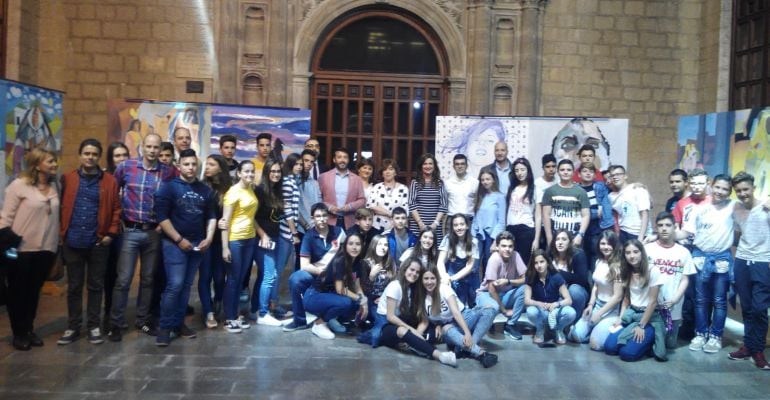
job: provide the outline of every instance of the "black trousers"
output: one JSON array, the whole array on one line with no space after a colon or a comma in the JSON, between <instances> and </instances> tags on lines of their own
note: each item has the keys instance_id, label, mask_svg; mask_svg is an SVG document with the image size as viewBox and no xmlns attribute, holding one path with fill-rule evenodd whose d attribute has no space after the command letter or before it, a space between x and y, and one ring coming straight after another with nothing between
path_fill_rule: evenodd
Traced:
<instances>
[{"instance_id":1,"label":"black trousers","mask_svg":"<svg viewBox=\"0 0 770 400\"><path fill-rule=\"evenodd\" d=\"M33 325L37 310L40 296L40 291L54 263L56 256L55 252L43 251L36 252L19 252L16 260L6 260L8 269L7 273L8 287L7 308L12 330L14 336L24 336L33 331Z\"/></svg>"}]
</instances>

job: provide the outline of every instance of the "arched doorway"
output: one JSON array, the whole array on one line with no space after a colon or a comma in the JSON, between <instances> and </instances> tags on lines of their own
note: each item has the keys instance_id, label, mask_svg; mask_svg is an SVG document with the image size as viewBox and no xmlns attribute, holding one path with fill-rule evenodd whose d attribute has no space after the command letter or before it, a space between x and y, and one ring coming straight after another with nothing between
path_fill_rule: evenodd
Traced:
<instances>
[{"instance_id":1,"label":"arched doorway","mask_svg":"<svg viewBox=\"0 0 770 400\"><path fill-rule=\"evenodd\" d=\"M377 165L385 158L395 158L401 168L400 180L408 181L415 169L415 163L423 153L435 151L435 117L446 112L447 77L448 71L445 50L433 30L417 17L409 13L392 10L358 10L343 16L333 22L319 40L312 63L311 94L311 106L313 118L312 134L320 140L322 150L321 159L330 164L333 149L343 145L356 154L374 158Z\"/></svg>"}]
</instances>

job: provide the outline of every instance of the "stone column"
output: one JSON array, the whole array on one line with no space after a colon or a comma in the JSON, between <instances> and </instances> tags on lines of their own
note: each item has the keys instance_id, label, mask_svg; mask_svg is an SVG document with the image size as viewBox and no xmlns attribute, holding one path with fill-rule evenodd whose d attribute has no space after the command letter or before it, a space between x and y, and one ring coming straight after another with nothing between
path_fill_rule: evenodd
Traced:
<instances>
[{"instance_id":1,"label":"stone column","mask_svg":"<svg viewBox=\"0 0 770 400\"><path fill-rule=\"evenodd\" d=\"M535 115L538 109L539 96L538 71L542 48L540 40L540 16L545 0L521 0L521 19L519 72L518 76L516 112L520 115Z\"/></svg>"},{"instance_id":2,"label":"stone column","mask_svg":"<svg viewBox=\"0 0 770 400\"><path fill-rule=\"evenodd\" d=\"M487 114L490 110L490 101L491 97L490 88L491 59L492 55L491 42L490 4L491 0L471 0L468 9L468 27L467 31L468 39L468 66L467 70L468 84L467 104L466 109L469 114Z\"/></svg>"}]
</instances>

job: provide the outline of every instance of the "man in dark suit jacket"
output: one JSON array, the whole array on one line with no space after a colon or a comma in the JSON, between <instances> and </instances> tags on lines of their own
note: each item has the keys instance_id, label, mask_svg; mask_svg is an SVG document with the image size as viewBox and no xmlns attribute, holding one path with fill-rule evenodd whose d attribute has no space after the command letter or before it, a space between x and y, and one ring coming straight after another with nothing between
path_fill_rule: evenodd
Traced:
<instances>
[{"instance_id":1,"label":"man in dark suit jacket","mask_svg":"<svg viewBox=\"0 0 770 400\"><path fill-rule=\"evenodd\" d=\"M327 171L328 171L329 167L321 162L323 155L320 150L320 144L318 140L314 138L310 138L304 143L304 148L310 150L315 151L317 155L316 162L311 172L313 179L318 180L318 176Z\"/></svg>"},{"instance_id":2,"label":"man in dark suit jacket","mask_svg":"<svg viewBox=\"0 0 770 400\"><path fill-rule=\"evenodd\" d=\"M507 143L501 141L495 144L494 149L495 161L483 168L490 171L497 179L499 191L504 194L507 194L513 175L512 164L508 157L508 148Z\"/></svg>"}]
</instances>

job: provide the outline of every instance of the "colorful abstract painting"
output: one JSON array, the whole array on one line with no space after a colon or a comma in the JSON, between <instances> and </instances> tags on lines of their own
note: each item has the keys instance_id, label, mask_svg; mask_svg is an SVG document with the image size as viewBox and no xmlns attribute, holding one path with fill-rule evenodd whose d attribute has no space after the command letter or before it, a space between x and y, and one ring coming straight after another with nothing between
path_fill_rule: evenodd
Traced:
<instances>
[{"instance_id":1,"label":"colorful abstract painting","mask_svg":"<svg viewBox=\"0 0 770 400\"><path fill-rule=\"evenodd\" d=\"M34 148L44 148L61 154L63 117L62 101L63 93L58 91L7 80L0 80L0 93L4 93L0 102L0 108L5 116L5 123L0 126L0 156L4 161L4 168L0 169L0 182L3 188L20 172L26 167L23 159L26 152Z\"/></svg>"},{"instance_id":2,"label":"colorful abstract painting","mask_svg":"<svg viewBox=\"0 0 770 400\"><path fill-rule=\"evenodd\" d=\"M158 133L164 141L173 142L174 131L181 127L187 128L192 134L192 147L202 158L219 152L219 139L224 135L233 135L238 139L236 155L237 160L250 159L256 157L256 136L263 132L271 133L273 138L274 157L280 158L293 152L301 152L310 132L310 110L303 109L228 105L201 103L112 100L108 106L108 136L110 141L123 141L129 148L131 157L138 157L141 151L141 143L144 137L151 133Z\"/></svg>"}]
</instances>

